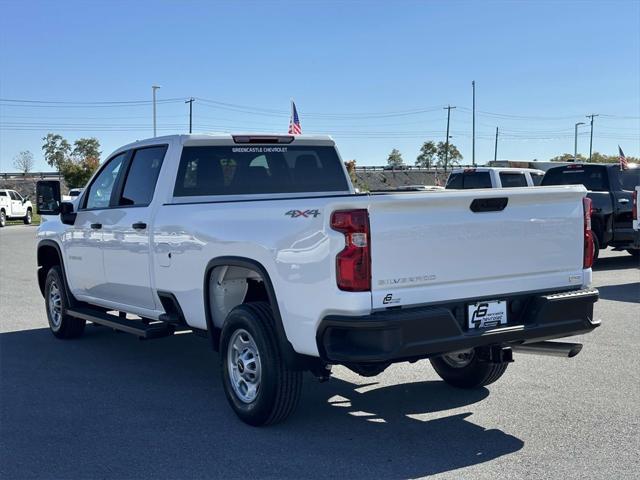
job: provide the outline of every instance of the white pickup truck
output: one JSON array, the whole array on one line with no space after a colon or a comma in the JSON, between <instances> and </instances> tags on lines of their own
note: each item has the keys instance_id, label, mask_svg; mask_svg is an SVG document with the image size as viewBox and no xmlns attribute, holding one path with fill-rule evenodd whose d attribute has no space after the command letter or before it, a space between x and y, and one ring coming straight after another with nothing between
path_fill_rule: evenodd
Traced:
<instances>
[{"instance_id":1,"label":"white pickup truck","mask_svg":"<svg viewBox=\"0 0 640 480\"><path fill-rule=\"evenodd\" d=\"M31 224L33 208L31 203L28 198L22 197L19 193L14 190L4 189L0 189L0 227L4 227L7 220L18 219L22 219L25 224Z\"/></svg>"},{"instance_id":2,"label":"white pickup truck","mask_svg":"<svg viewBox=\"0 0 640 480\"><path fill-rule=\"evenodd\" d=\"M467 167L465 168L454 168L451 172L447 180L446 189L460 189L501 188L508 188L532 186L536 186L540 185L544 176L545 172L537 169L504 167Z\"/></svg>"},{"instance_id":3,"label":"white pickup truck","mask_svg":"<svg viewBox=\"0 0 640 480\"><path fill-rule=\"evenodd\" d=\"M86 320L150 339L186 330L207 337L220 355L224 388L231 407L243 421L256 426L282 421L293 411L300 396L303 371L309 370L320 379L329 379L331 365L341 364L364 376L380 374L390 363L429 358L441 378L457 387L472 388L490 384L503 374L515 350L574 356L582 345L547 340L591 331L600 324L593 319L593 305L599 293L590 287L593 249L589 224L589 201L582 186L357 195L331 138L319 136L231 135L221 136L183 135L154 138L130 144L112 153L74 203L60 202L59 184L42 181L38 186L38 207L46 220L38 229L38 277L52 334L62 339L81 336Z\"/></svg>"}]
</instances>

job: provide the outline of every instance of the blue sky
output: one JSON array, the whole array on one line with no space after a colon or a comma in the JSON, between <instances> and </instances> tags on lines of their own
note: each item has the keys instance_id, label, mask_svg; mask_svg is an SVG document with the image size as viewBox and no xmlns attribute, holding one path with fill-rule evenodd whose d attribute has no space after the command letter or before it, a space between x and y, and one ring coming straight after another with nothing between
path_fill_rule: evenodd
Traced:
<instances>
[{"instance_id":1,"label":"blue sky","mask_svg":"<svg viewBox=\"0 0 640 480\"><path fill-rule=\"evenodd\" d=\"M159 134L187 132L189 108L180 100L192 96L228 105L197 100L194 104L194 131L287 131L289 98L296 99L304 133L332 133L345 159L356 158L359 165L383 164L391 148L399 148L407 163L413 163L423 140L444 140L447 104L456 105L451 121L452 142L458 146L467 161L471 162L471 80L477 81L476 159L480 164L493 158L495 126L501 127L498 158L542 159L573 150L573 126L591 112L602 115L595 119L594 150L615 155L618 142L628 155L640 156L640 1L419 2L259 1L211 2L0 1L0 99L81 102L150 101L152 84L161 85L158 100L179 99L158 105ZM41 156L41 138L48 132L59 132L69 139L96 135L103 145L103 157L122 144L152 135L151 106L147 103L131 106L72 106L65 104L31 105L0 101L0 171L12 171L12 157L25 148L35 153L37 170L48 169ZM588 153L588 127L581 126L578 151Z\"/></svg>"}]
</instances>

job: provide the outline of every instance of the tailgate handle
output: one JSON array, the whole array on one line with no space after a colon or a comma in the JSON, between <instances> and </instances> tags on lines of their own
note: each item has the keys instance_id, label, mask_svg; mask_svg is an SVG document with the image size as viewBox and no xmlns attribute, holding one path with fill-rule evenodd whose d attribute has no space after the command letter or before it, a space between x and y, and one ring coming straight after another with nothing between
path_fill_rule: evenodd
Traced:
<instances>
[{"instance_id":1,"label":"tailgate handle","mask_svg":"<svg viewBox=\"0 0 640 480\"><path fill-rule=\"evenodd\" d=\"M498 198L488 198L474 199L470 206L471 211L476 213L481 212L487 212L500 211L504 210L507 205L508 201L508 197L500 197Z\"/></svg>"}]
</instances>

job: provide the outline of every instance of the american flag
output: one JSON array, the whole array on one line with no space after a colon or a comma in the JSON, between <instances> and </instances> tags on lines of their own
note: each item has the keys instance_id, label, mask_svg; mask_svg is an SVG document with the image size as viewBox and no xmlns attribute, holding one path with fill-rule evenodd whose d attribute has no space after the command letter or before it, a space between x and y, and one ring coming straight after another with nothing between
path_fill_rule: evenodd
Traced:
<instances>
[{"instance_id":1,"label":"american flag","mask_svg":"<svg viewBox=\"0 0 640 480\"><path fill-rule=\"evenodd\" d=\"M621 170L625 170L628 169L628 163L624 154L620 146L618 146L619 150L619 160L620 168Z\"/></svg>"},{"instance_id":2,"label":"american flag","mask_svg":"<svg viewBox=\"0 0 640 480\"><path fill-rule=\"evenodd\" d=\"M291 101L292 109L288 132L289 134L298 135L302 134L302 132L298 114L294 101Z\"/></svg>"}]
</instances>

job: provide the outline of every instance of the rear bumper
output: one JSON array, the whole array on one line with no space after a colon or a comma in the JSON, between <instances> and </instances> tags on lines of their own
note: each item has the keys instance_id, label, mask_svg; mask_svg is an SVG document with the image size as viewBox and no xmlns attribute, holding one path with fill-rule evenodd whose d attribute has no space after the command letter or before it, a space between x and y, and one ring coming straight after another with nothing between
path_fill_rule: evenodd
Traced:
<instances>
[{"instance_id":1,"label":"rear bumper","mask_svg":"<svg viewBox=\"0 0 640 480\"><path fill-rule=\"evenodd\" d=\"M497 328L480 331L470 331L466 329L466 305L478 300L469 300L442 305L383 311L360 317L330 315L323 319L318 330L316 339L321 357L331 363L368 363L391 362L431 357L448 352L490 345L509 345L535 342L590 332L601 324L593 319L593 305L598 299L598 291L593 288L559 293L508 296L510 324Z\"/></svg>"}]
</instances>

